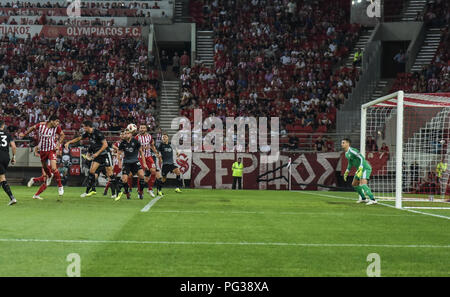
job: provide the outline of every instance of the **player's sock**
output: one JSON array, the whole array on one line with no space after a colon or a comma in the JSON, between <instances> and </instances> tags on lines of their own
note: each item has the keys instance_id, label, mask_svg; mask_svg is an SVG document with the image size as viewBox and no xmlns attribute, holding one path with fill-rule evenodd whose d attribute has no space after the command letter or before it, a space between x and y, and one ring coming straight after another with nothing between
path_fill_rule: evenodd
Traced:
<instances>
[{"instance_id":1,"label":"player's sock","mask_svg":"<svg viewBox=\"0 0 450 297\"><path fill-rule=\"evenodd\" d=\"M45 180L45 176L40 176L42 177L34 178L33 179L34 184L35 183L40 182L44 182Z\"/></svg>"},{"instance_id":2,"label":"player's sock","mask_svg":"<svg viewBox=\"0 0 450 297\"><path fill-rule=\"evenodd\" d=\"M105 196L107 194L108 190L111 186L111 181L108 181L105 187L104 192Z\"/></svg>"},{"instance_id":3,"label":"player's sock","mask_svg":"<svg viewBox=\"0 0 450 297\"><path fill-rule=\"evenodd\" d=\"M360 196L363 200L366 199L365 195L361 186L358 186L354 187L355 190Z\"/></svg>"},{"instance_id":4,"label":"player's sock","mask_svg":"<svg viewBox=\"0 0 450 297\"><path fill-rule=\"evenodd\" d=\"M53 174L56 179L58 186L58 187L62 187L61 177L59 171L60 170L55 169L57 170L53 170Z\"/></svg>"},{"instance_id":5,"label":"player's sock","mask_svg":"<svg viewBox=\"0 0 450 297\"><path fill-rule=\"evenodd\" d=\"M157 179L156 178L155 184L156 189L157 187L157 191L161 191L162 189L162 182L161 178Z\"/></svg>"},{"instance_id":6,"label":"player's sock","mask_svg":"<svg viewBox=\"0 0 450 297\"><path fill-rule=\"evenodd\" d=\"M124 192L127 193L129 192L129 183L127 182L122 182L122 185L124 189Z\"/></svg>"},{"instance_id":7,"label":"player's sock","mask_svg":"<svg viewBox=\"0 0 450 297\"><path fill-rule=\"evenodd\" d=\"M45 181L40 187L36 193L35 196L39 196L47 187L47 185Z\"/></svg>"},{"instance_id":8,"label":"player's sock","mask_svg":"<svg viewBox=\"0 0 450 297\"><path fill-rule=\"evenodd\" d=\"M95 174L89 173L88 180L87 184L86 193L89 193L91 191L95 191Z\"/></svg>"},{"instance_id":9,"label":"player's sock","mask_svg":"<svg viewBox=\"0 0 450 297\"><path fill-rule=\"evenodd\" d=\"M133 178L128 178L128 185L129 189L132 189L133 183Z\"/></svg>"},{"instance_id":10,"label":"player's sock","mask_svg":"<svg viewBox=\"0 0 450 297\"><path fill-rule=\"evenodd\" d=\"M375 200L373 193L370 191L372 190L368 187L369 186L365 184L365 185L360 186L364 192L370 199L371 200Z\"/></svg>"},{"instance_id":11,"label":"player's sock","mask_svg":"<svg viewBox=\"0 0 450 297\"><path fill-rule=\"evenodd\" d=\"M14 197L11 191L10 187L7 182L8 181L4 181L0 183L3 189L10 199L11 201L12 199L13 201Z\"/></svg>"},{"instance_id":12,"label":"player's sock","mask_svg":"<svg viewBox=\"0 0 450 297\"><path fill-rule=\"evenodd\" d=\"M110 177L110 181L109 181L112 194L113 195L117 194L116 193L116 177L117 176L113 175Z\"/></svg>"},{"instance_id":13,"label":"player's sock","mask_svg":"<svg viewBox=\"0 0 450 297\"><path fill-rule=\"evenodd\" d=\"M176 176L177 184L178 188L182 188L183 184L182 185L182 180L180 175L178 175Z\"/></svg>"},{"instance_id":14,"label":"player's sock","mask_svg":"<svg viewBox=\"0 0 450 297\"><path fill-rule=\"evenodd\" d=\"M148 184L148 189L150 190L154 189L153 188L154 183L155 185L156 175L152 174L149 179Z\"/></svg>"},{"instance_id":15,"label":"player's sock","mask_svg":"<svg viewBox=\"0 0 450 297\"><path fill-rule=\"evenodd\" d=\"M138 176L137 189L138 189L138 193L142 193L141 192L143 188L141 187L142 185L140 180ZM145 183L144 186L145 188Z\"/></svg>"},{"instance_id":16,"label":"player's sock","mask_svg":"<svg viewBox=\"0 0 450 297\"><path fill-rule=\"evenodd\" d=\"M142 194L145 188L145 179L140 179L139 182L139 186L140 184L139 189L139 193L140 193Z\"/></svg>"}]
</instances>

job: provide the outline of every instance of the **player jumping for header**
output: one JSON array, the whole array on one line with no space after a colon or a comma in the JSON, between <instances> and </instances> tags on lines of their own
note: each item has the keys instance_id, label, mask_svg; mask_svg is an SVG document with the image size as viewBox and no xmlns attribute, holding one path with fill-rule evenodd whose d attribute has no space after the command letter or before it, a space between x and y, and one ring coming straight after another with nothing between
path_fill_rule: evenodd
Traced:
<instances>
[{"instance_id":1,"label":"player jumping for header","mask_svg":"<svg viewBox=\"0 0 450 297\"><path fill-rule=\"evenodd\" d=\"M82 123L82 129L83 133L79 136L75 138L70 141L66 142L65 146L67 150L70 144L76 143L83 139L88 138L90 147L89 150L92 154L89 158L92 160L88 178L88 184L85 193L80 196L82 197L89 197L96 194L95 187L97 170L102 166L105 168L107 178L111 180L115 180L115 176L114 178L113 175L112 159L109 147L106 139L103 133L99 130L94 127L92 121L87 120Z\"/></svg>"},{"instance_id":2,"label":"player jumping for header","mask_svg":"<svg viewBox=\"0 0 450 297\"><path fill-rule=\"evenodd\" d=\"M349 173L352 167L356 167L357 171L353 180L352 185L357 193L361 196L357 203L363 203L367 202L366 206L367 205L378 204L374 197L370 189L367 184L371 174L372 170L371 166L357 149L351 147L351 141L348 139L342 139L341 146L345 153L345 157L347 158L348 162L348 166L344 174L344 181L346 181ZM368 203L366 200L366 195L371 199Z\"/></svg>"},{"instance_id":3,"label":"player jumping for header","mask_svg":"<svg viewBox=\"0 0 450 297\"><path fill-rule=\"evenodd\" d=\"M143 168L141 167L141 163L139 160L139 156L145 160L145 153L138 140L134 138L131 131L126 130L124 134L124 139L120 143L118 148L114 147L116 149L122 154L123 152L122 171L122 185L119 184L115 201L120 200L123 194L128 194L128 180L130 172L133 176L137 174L140 183L141 183L139 195L139 199L143 200L143 191L145 188L145 183L144 179L145 171L149 170L146 163L142 163ZM122 186L125 189L122 192Z\"/></svg>"},{"instance_id":4,"label":"player jumping for header","mask_svg":"<svg viewBox=\"0 0 450 297\"><path fill-rule=\"evenodd\" d=\"M18 137L23 138L36 129L39 139L39 153L43 169L47 176L47 185L50 185L51 178L55 175L58 185L58 192L60 197L62 197L64 193L64 189L61 181L61 177L57 165L57 161L56 152L63 142L65 136L60 125L60 121L56 115L51 115L47 122L40 122L31 127L24 133L20 133ZM48 165L48 160L50 160L50 171ZM58 134L60 138L57 138Z\"/></svg>"}]
</instances>

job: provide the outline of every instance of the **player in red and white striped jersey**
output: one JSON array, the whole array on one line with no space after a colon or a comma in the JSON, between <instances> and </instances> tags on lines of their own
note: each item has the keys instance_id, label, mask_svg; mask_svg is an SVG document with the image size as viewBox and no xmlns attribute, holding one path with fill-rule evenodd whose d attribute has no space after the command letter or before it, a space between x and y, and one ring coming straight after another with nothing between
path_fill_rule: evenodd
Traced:
<instances>
[{"instance_id":1,"label":"player in red and white striped jersey","mask_svg":"<svg viewBox=\"0 0 450 297\"><path fill-rule=\"evenodd\" d=\"M147 125L139 125L139 134L135 137L140 143L144 151L145 156L145 160L140 159L142 166L146 163L149 170L145 175L147 179L148 189L149 194L153 197L155 196L152 190L153 185L155 181L157 172L156 170L156 166L154 162L153 154L157 152L153 152L154 147L152 145L152 136L148 132Z\"/></svg>"},{"instance_id":2,"label":"player in red and white striped jersey","mask_svg":"<svg viewBox=\"0 0 450 297\"><path fill-rule=\"evenodd\" d=\"M19 137L23 138L33 131L37 132L39 143L38 142L39 153L43 169L48 177L54 176L58 184L58 192L61 197L65 193L61 181L61 177L57 167L56 160L57 160L56 153L57 149L61 146L65 136L60 126L60 122L56 115L52 115L47 122L41 122L31 127L24 133L20 133ZM50 161L50 171L47 165L47 161Z\"/></svg>"},{"instance_id":3,"label":"player in red and white striped jersey","mask_svg":"<svg viewBox=\"0 0 450 297\"><path fill-rule=\"evenodd\" d=\"M42 175L39 177L32 177L29 181L27 185L29 187L30 187L35 183L40 182L42 183L37 192L33 195L33 199L40 200L44 199L40 197L40 194L46 190L47 186L47 181L48 177L43 167L42 169ZM38 147L37 145L34 149L35 156L39 157L40 155L39 154ZM51 171L50 162L48 159L47 164L47 171Z\"/></svg>"}]
</instances>

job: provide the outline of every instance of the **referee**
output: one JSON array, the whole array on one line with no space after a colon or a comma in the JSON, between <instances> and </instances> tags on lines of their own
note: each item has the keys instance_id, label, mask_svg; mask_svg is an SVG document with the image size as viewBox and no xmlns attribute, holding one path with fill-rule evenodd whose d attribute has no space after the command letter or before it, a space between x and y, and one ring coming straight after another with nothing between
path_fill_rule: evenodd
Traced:
<instances>
[{"instance_id":1,"label":"referee","mask_svg":"<svg viewBox=\"0 0 450 297\"><path fill-rule=\"evenodd\" d=\"M242 189L242 180L243 170L244 166L242 162L242 158L239 157L237 162L234 162L232 166L232 168L233 174L232 172L233 178L232 190L236 189L236 183L238 186L238 190Z\"/></svg>"}]
</instances>

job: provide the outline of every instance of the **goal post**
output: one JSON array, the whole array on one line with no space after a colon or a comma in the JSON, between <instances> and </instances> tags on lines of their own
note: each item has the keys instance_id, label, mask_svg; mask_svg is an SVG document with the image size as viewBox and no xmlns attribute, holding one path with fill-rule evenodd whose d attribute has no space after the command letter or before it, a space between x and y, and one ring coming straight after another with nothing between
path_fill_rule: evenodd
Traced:
<instances>
[{"instance_id":1,"label":"goal post","mask_svg":"<svg viewBox=\"0 0 450 297\"><path fill-rule=\"evenodd\" d=\"M360 139L361 147L360 151L365 156L372 153L376 153L380 160L384 153L384 163L376 164L377 168L373 170L371 178L371 187L377 198L390 200L395 199L395 208L410 207L409 201L430 202L440 202L440 208L450 208L450 205L444 203L449 197L449 170L448 166L450 147L448 143L450 139L450 93L424 94L406 94L402 91L398 91L362 105L361 110L361 132ZM380 152L381 146L389 148L389 152ZM409 204L404 206L406 200ZM425 206L429 208L432 204Z\"/></svg>"}]
</instances>

